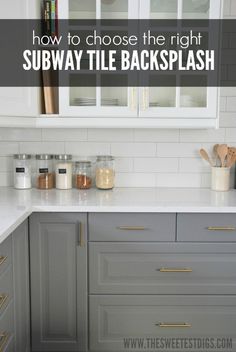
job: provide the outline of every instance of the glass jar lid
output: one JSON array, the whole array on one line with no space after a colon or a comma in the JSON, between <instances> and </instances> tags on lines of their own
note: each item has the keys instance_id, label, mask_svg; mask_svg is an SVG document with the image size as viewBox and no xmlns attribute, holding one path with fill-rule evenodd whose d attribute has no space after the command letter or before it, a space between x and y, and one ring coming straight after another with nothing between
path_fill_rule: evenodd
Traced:
<instances>
[{"instance_id":1,"label":"glass jar lid","mask_svg":"<svg viewBox=\"0 0 236 352\"><path fill-rule=\"evenodd\" d=\"M60 155L55 155L55 159L57 160L64 161L68 161L72 160L72 155L66 154L58 154Z\"/></svg>"},{"instance_id":2,"label":"glass jar lid","mask_svg":"<svg viewBox=\"0 0 236 352\"><path fill-rule=\"evenodd\" d=\"M29 154L14 154L14 159L23 160L27 160L31 159L31 155Z\"/></svg>"},{"instance_id":3,"label":"glass jar lid","mask_svg":"<svg viewBox=\"0 0 236 352\"><path fill-rule=\"evenodd\" d=\"M47 154L37 154L36 156L36 160L52 160L53 159L53 155Z\"/></svg>"},{"instance_id":4,"label":"glass jar lid","mask_svg":"<svg viewBox=\"0 0 236 352\"><path fill-rule=\"evenodd\" d=\"M91 167L91 163L92 165L91 161L78 161L76 162L75 163L75 167L79 167L84 168Z\"/></svg>"},{"instance_id":5,"label":"glass jar lid","mask_svg":"<svg viewBox=\"0 0 236 352\"><path fill-rule=\"evenodd\" d=\"M114 159L114 157L110 155L99 155L98 157L97 155L97 159L98 163L100 161L113 161Z\"/></svg>"}]
</instances>

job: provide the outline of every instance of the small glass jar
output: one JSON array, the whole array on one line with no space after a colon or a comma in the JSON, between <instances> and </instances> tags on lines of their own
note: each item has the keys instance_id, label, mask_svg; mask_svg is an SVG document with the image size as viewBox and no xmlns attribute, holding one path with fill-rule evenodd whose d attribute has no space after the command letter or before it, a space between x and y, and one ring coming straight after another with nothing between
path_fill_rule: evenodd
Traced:
<instances>
[{"instance_id":1,"label":"small glass jar","mask_svg":"<svg viewBox=\"0 0 236 352\"><path fill-rule=\"evenodd\" d=\"M56 188L59 189L63 190L67 190L72 188L72 155L60 154L62 155L57 155L55 156L56 164L55 170L56 176Z\"/></svg>"},{"instance_id":2,"label":"small glass jar","mask_svg":"<svg viewBox=\"0 0 236 352\"><path fill-rule=\"evenodd\" d=\"M17 189L29 189L32 187L31 180L31 155L25 154L15 154L14 157L14 187Z\"/></svg>"},{"instance_id":3,"label":"small glass jar","mask_svg":"<svg viewBox=\"0 0 236 352\"><path fill-rule=\"evenodd\" d=\"M114 162L114 158L111 156L97 156L96 169L96 187L99 189L104 189L104 190L108 189L112 189L114 187L115 175Z\"/></svg>"},{"instance_id":4,"label":"small glass jar","mask_svg":"<svg viewBox=\"0 0 236 352\"><path fill-rule=\"evenodd\" d=\"M53 161L53 155L45 154L38 154L40 155L36 155L37 167L36 183L36 187L39 189L44 190L52 189L54 186L54 182Z\"/></svg>"},{"instance_id":5,"label":"small glass jar","mask_svg":"<svg viewBox=\"0 0 236 352\"><path fill-rule=\"evenodd\" d=\"M75 184L77 189L90 189L92 186L92 177L91 162L89 161L79 161L75 163Z\"/></svg>"}]
</instances>

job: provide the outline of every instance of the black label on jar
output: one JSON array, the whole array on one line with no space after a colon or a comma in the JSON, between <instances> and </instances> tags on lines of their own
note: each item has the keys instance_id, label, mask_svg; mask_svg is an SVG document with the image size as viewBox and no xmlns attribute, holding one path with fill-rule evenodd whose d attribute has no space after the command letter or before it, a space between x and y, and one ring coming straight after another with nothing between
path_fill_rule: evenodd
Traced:
<instances>
[{"instance_id":1,"label":"black label on jar","mask_svg":"<svg viewBox=\"0 0 236 352\"><path fill-rule=\"evenodd\" d=\"M58 169L58 173L61 174L66 174L67 172L67 170L65 169Z\"/></svg>"},{"instance_id":2,"label":"black label on jar","mask_svg":"<svg viewBox=\"0 0 236 352\"><path fill-rule=\"evenodd\" d=\"M25 173L25 168L18 168L20 167L16 168L16 173Z\"/></svg>"},{"instance_id":3,"label":"black label on jar","mask_svg":"<svg viewBox=\"0 0 236 352\"><path fill-rule=\"evenodd\" d=\"M39 171L39 173L48 173L48 168L40 168Z\"/></svg>"}]
</instances>

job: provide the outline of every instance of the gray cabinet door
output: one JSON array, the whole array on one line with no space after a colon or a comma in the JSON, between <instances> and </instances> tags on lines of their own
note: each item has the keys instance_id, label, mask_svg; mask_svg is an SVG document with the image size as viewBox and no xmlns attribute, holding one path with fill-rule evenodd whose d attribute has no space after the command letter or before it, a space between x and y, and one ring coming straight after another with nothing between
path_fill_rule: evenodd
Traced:
<instances>
[{"instance_id":1,"label":"gray cabinet door","mask_svg":"<svg viewBox=\"0 0 236 352\"><path fill-rule=\"evenodd\" d=\"M115 243L93 242L89 244L89 256L90 270L89 274L90 286L90 293L95 294L214 294L236 294L236 244L198 243Z\"/></svg>"},{"instance_id":2,"label":"gray cabinet door","mask_svg":"<svg viewBox=\"0 0 236 352\"><path fill-rule=\"evenodd\" d=\"M90 351L117 351L138 350L145 351L152 350L148 344L147 338L154 340L158 338L181 338L185 337L192 338L218 338L233 339L233 348L219 348L217 351L223 352L236 350L236 296L206 296L202 295L198 296L193 295L177 296L157 296L153 295L145 296L138 295L132 296L121 296L111 295L109 296L90 296ZM132 342L132 338L136 339L136 349L131 347ZM139 342L144 345L138 345ZM227 340L229 344L231 340ZM170 351L167 347L166 351ZM196 349L188 349L194 351Z\"/></svg>"},{"instance_id":3,"label":"gray cabinet door","mask_svg":"<svg viewBox=\"0 0 236 352\"><path fill-rule=\"evenodd\" d=\"M30 351L30 320L29 297L29 259L28 236L28 220L23 223L14 231L12 235L13 253L13 282L14 286L15 328L15 352L26 352Z\"/></svg>"},{"instance_id":4,"label":"gray cabinet door","mask_svg":"<svg viewBox=\"0 0 236 352\"><path fill-rule=\"evenodd\" d=\"M87 249L86 247L87 239L86 235L87 231L87 214L51 213L34 213L30 219L30 252L31 274L31 291L32 351L85 351L87 346L87 290L86 273Z\"/></svg>"}]
</instances>

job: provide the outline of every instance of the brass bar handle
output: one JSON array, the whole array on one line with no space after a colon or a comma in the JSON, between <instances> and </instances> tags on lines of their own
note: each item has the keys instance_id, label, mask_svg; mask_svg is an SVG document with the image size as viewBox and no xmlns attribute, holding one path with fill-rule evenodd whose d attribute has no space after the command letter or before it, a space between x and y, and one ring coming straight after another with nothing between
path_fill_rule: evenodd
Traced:
<instances>
[{"instance_id":1,"label":"brass bar handle","mask_svg":"<svg viewBox=\"0 0 236 352\"><path fill-rule=\"evenodd\" d=\"M231 226L227 227L207 227L207 230L212 231L235 231L236 229L235 227L230 227Z\"/></svg>"},{"instance_id":2,"label":"brass bar handle","mask_svg":"<svg viewBox=\"0 0 236 352\"><path fill-rule=\"evenodd\" d=\"M166 268L164 267L156 270L159 271L163 273L191 273L193 270L190 268Z\"/></svg>"},{"instance_id":3,"label":"brass bar handle","mask_svg":"<svg viewBox=\"0 0 236 352\"><path fill-rule=\"evenodd\" d=\"M4 304L7 300L9 296L5 294L0 294L0 310Z\"/></svg>"},{"instance_id":4,"label":"brass bar handle","mask_svg":"<svg viewBox=\"0 0 236 352\"><path fill-rule=\"evenodd\" d=\"M7 256L0 256L0 265L2 265L5 261L7 258Z\"/></svg>"},{"instance_id":5,"label":"brass bar handle","mask_svg":"<svg viewBox=\"0 0 236 352\"><path fill-rule=\"evenodd\" d=\"M141 231L146 230L148 229L142 226L120 226L116 228L120 230L136 231Z\"/></svg>"},{"instance_id":6,"label":"brass bar handle","mask_svg":"<svg viewBox=\"0 0 236 352\"><path fill-rule=\"evenodd\" d=\"M4 332L0 332L0 352L3 352L6 345L9 339L10 335L10 333Z\"/></svg>"},{"instance_id":7,"label":"brass bar handle","mask_svg":"<svg viewBox=\"0 0 236 352\"><path fill-rule=\"evenodd\" d=\"M82 222L80 222L79 227L79 245L80 247L84 247L85 246L84 239L83 230L83 226Z\"/></svg>"},{"instance_id":8,"label":"brass bar handle","mask_svg":"<svg viewBox=\"0 0 236 352\"><path fill-rule=\"evenodd\" d=\"M161 322L154 325L161 327L159 328L190 328L193 326L190 324L185 322L181 323L173 323Z\"/></svg>"}]
</instances>

